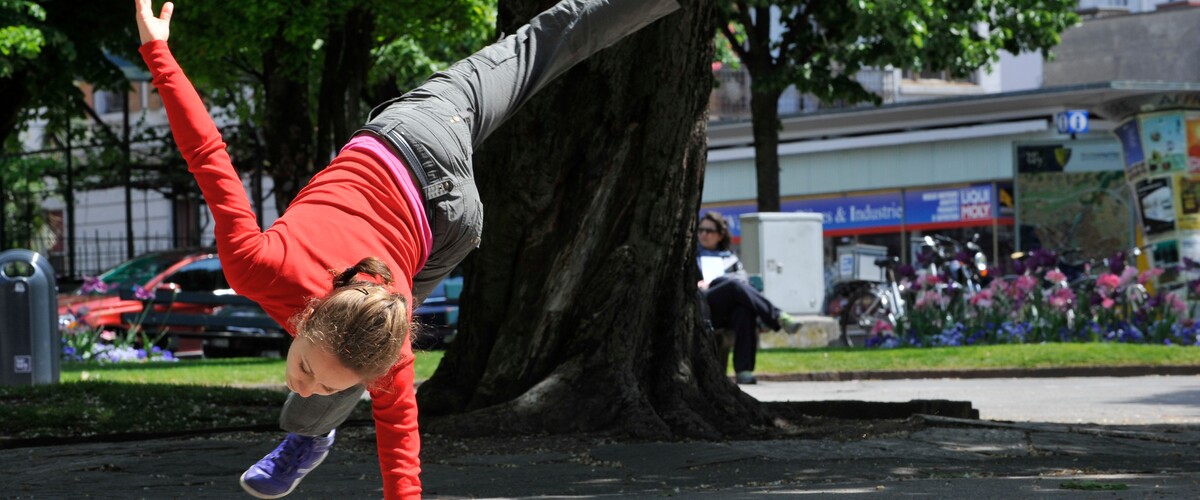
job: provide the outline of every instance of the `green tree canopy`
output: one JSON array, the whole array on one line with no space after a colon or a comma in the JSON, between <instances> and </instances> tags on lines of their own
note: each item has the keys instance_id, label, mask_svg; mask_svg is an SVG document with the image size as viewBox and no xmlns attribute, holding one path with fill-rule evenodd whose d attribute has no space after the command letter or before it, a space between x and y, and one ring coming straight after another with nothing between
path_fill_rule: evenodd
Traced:
<instances>
[{"instance_id":1,"label":"green tree canopy","mask_svg":"<svg viewBox=\"0 0 1200 500\"><path fill-rule=\"evenodd\" d=\"M335 0L250 0L241 2L185 4L176 9L170 43L174 53L206 99L230 115L238 129L225 137L233 149L236 162L243 166L263 165L276 182L275 200L281 209L364 121L371 107L418 83L434 71L482 46L490 32L495 7L482 0L454 0L450 2Z\"/></svg>"},{"instance_id":2,"label":"green tree canopy","mask_svg":"<svg viewBox=\"0 0 1200 500\"><path fill-rule=\"evenodd\" d=\"M853 78L861 69L894 67L922 71L945 71L958 78L998 61L1002 50L1015 54L1037 50L1050 57L1049 49L1059 42L1061 32L1078 22L1075 0L859 0L839 2L820 0L720 0L722 22L719 31L750 75L753 85L751 99L758 179L758 209L765 211L779 211L778 118L777 101L788 85L824 101L879 102L880 98L866 90Z\"/></svg>"},{"instance_id":3,"label":"green tree canopy","mask_svg":"<svg viewBox=\"0 0 1200 500\"><path fill-rule=\"evenodd\" d=\"M58 0L0 0L0 96L0 139L8 143L16 131L36 113L50 119L52 130L65 128L64 117L80 115L84 97L76 85L76 81L86 81L102 88L118 89L125 85L124 75L106 53L131 53L136 43L136 31L131 21L130 8L126 2L112 0L81 2Z\"/></svg>"}]
</instances>

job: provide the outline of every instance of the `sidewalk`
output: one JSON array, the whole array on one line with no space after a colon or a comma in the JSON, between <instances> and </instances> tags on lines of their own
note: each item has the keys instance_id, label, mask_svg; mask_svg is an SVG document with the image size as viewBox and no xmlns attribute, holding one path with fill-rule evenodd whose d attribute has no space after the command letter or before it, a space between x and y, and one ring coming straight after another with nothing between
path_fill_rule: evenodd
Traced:
<instances>
[{"instance_id":1,"label":"sidewalk","mask_svg":"<svg viewBox=\"0 0 1200 500\"><path fill-rule=\"evenodd\" d=\"M1048 493L1081 497L1102 493L1122 498L1194 498L1200 489L1200 425L1090 426L1055 424L1017 424L938 417L919 416L904 420L863 421L815 420L812 428L823 431L827 438L720 442L617 442L590 436L533 437L455 440L425 435L423 480L427 498L530 497L660 497L749 498L769 494L834 494L883 498L920 495L942 498L1016 498ZM0 496L16 498L77 498L85 496L117 498L245 498L236 480L241 471L277 445L277 433L235 433L200 437L0 450ZM379 498L380 479L371 428L362 426L341 429L334 453L288 498ZM1116 492L1064 488L1078 488L1127 488Z\"/></svg>"}]
</instances>

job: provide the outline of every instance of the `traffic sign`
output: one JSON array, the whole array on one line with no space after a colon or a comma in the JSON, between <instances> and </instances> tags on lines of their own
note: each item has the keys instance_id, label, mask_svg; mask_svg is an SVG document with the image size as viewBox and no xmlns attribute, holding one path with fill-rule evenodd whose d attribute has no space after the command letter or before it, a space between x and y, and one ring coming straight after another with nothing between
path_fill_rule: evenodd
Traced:
<instances>
[{"instance_id":1,"label":"traffic sign","mask_svg":"<svg viewBox=\"0 0 1200 500\"><path fill-rule=\"evenodd\" d=\"M1067 110L1056 114L1056 124L1058 132L1064 134L1087 133L1089 128L1089 119L1087 110Z\"/></svg>"}]
</instances>

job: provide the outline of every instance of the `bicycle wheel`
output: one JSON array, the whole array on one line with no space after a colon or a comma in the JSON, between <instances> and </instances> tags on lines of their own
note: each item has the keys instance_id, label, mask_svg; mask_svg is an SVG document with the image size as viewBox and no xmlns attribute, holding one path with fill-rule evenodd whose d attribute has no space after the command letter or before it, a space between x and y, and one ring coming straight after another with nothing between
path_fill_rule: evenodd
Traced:
<instances>
[{"instance_id":1,"label":"bicycle wheel","mask_svg":"<svg viewBox=\"0 0 1200 500\"><path fill-rule=\"evenodd\" d=\"M852 331L861 333L864 339L871 334L872 329L879 320L889 321L888 306L885 298L871 290L862 290L853 295L843 310L840 318L841 340L846 347L853 347L854 343L850 336Z\"/></svg>"}]
</instances>

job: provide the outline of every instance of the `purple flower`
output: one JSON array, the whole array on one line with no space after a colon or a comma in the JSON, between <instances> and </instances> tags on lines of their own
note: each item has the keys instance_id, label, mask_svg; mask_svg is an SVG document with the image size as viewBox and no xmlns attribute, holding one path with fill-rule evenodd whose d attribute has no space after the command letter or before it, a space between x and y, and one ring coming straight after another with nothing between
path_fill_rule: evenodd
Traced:
<instances>
[{"instance_id":1,"label":"purple flower","mask_svg":"<svg viewBox=\"0 0 1200 500\"><path fill-rule=\"evenodd\" d=\"M109 289L109 285L107 284L98 277L86 277L81 289L81 293L85 294L102 293L100 294L106 293Z\"/></svg>"},{"instance_id":2,"label":"purple flower","mask_svg":"<svg viewBox=\"0 0 1200 500\"><path fill-rule=\"evenodd\" d=\"M1126 266L1125 262L1126 254L1124 251L1117 251L1109 259L1108 264L1110 273L1117 275L1121 275Z\"/></svg>"},{"instance_id":3,"label":"purple flower","mask_svg":"<svg viewBox=\"0 0 1200 500\"><path fill-rule=\"evenodd\" d=\"M917 260L921 267L926 267L930 265L934 260L934 254L933 250L928 247L923 247L921 251L917 256Z\"/></svg>"},{"instance_id":4,"label":"purple flower","mask_svg":"<svg viewBox=\"0 0 1200 500\"><path fill-rule=\"evenodd\" d=\"M1022 273L1026 270L1035 273L1040 273L1042 269L1056 268L1058 263L1058 256L1054 252L1039 248L1031 250L1027 253L1027 257L1024 259Z\"/></svg>"},{"instance_id":5,"label":"purple flower","mask_svg":"<svg viewBox=\"0 0 1200 500\"><path fill-rule=\"evenodd\" d=\"M155 295L154 291L147 289L139 285L134 285L133 289L134 291L134 297L139 300L146 301L154 299Z\"/></svg>"}]
</instances>

